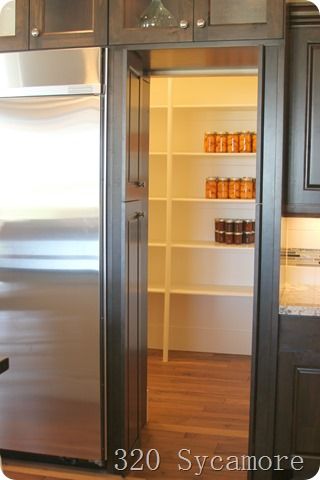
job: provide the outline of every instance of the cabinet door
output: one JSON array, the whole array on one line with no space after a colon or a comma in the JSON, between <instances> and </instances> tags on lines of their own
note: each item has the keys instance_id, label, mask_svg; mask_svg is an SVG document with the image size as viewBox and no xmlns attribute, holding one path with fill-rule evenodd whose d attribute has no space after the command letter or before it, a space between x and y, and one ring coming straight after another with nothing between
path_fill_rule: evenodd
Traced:
<instances>
[{"instance_id":1,"label":"cabinet door","mask_svg":"<svg viewBox=\"0 0 320 480\"><path fill-rule=\"evenodd\" d=\"M193 26L193 0L162 0L163 6L170 11L174 20L175 26L151 27L140 27L140 21L141 17L151 3L156 4L161 0L110 0L110 24L109 28L110 32L109 38L110 44L128 44L157 43L180 42L192 41L193 33L192 24ZM155 9L158 6L154 5Z\"/></svg>"},{"instance_id":2,"label":"cabinet door","mask_svg":"<svg viewBox=\"0 0 320 480\"><path fill-rule=\"evenodd\" d=\"M149 80L143 74L141 60L134 54L128 53L127 87L126 128L127 135L126 156L126 200L135 200L147 197L148 167L149 143Z\"/></svg>"},{"instance_id":3,"label":"cabinet door","mask_svg":"<svg viewBox=\"0 0 320 480\"><path fill-rule=\"evenodd\" d=\"M107 10L107 0L30 0L30 49L50 48L92 46L97 46L107 44L107 27L108 23Z\"/></svg>"},{"instance_id":4,"label":"cabinet door","mask_svg":"<svg viewBox=\"0 0 320 480\"><path fill-rule=\"evenodd\" d=\"M5 0L0 3L0 51L21 50L26 50L28 47L28 30L29 8L29 0Z\"/></svg>"},{"instance_id":5,"label":"cabinet door","mask_svg":"<svg viewBox=\"0 0 320 480\"><path fill-rule=\"evenodd\" d=\"M289 79L291 83L290 90L288 115L289 125L288 153L287 192L285 203L285 213L294 214L312 215L320 213L320 164L319 160L320 142L320 92L318 87L320 75L320 26L316 27L306 27L292 28L290 38L291 45L290 49L291 53Z\"/></svg>"},{"instance_id":6,"label":"cabinet door","mask_svg":"<svg viewBox=\"0 0 320 480\"><path fill-rule=\"evenodd\" d=\"M318 471L320 459L320 328L318 317L288 316L280 316L279 356L278 367L278 384L275 449L278 455L284 455L288 458L298 455L304 458L304 465L303 478L309 478Z\"/></svg>"},{"instance_id":7,"label":"cabinet door","mask_svg":"<svg viewBox=\"0 0 320 480\"><path fill-rule=\"evenodd\" d=\"M196 0L194 12L195 18L195 24L194 37L196 41L244 39L259 39L282 38L284 34L284 0Z\"/></svg>"},{"instance_id":8,"label":"cabinet door","mask_svg":"<svg viewBox=\"0 0 320 480\"><path fill-rule=\"evenodd\" d=\"M124 284L126 295L126 317L127 332L126 347L127 363L126 380L127 434L127 445L128 451L136 445L140 437L140 431L146 420L146 384L147 340L146 336L147 330L146 306L147 302L147 270L146 266L147 252L147 239L146 202L127 202L125 206L125 234L126 254Z\"/></svg>"}]
</instances>

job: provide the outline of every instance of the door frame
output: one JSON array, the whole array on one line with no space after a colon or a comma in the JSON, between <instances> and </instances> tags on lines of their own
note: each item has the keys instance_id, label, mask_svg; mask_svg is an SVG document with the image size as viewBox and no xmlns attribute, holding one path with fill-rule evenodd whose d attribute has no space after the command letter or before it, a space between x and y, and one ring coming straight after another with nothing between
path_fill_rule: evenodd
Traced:
<instances>
[{"instance_id":1,"label":"door frame","mask_svg":"<svg viewBox=\"0 0 320 480\"><path fill-rule=\"evenodd\" d=\"M263 44L251 42L246 45L259 47L260 52L259 69L259 80L258 133L261 140L257 155L258 175L261 181L257 193L257 222L255 264L254 304L251 393L249 436L249 455L274 457L274 447L278 342L279 286L283 151L284 143L284 110L285 94L284 73L285 69L284 52L284 41ZM109 110L108 163L108 223L109 235L112 239L108 247L109 269L108 287L109 293L108 356L109 389L108 412L109 424L108 447L109 469L113 470L115 448L122 448L124 436L125 412L122 404L125 393L123 379L123 361L125 353L123 349L123 333L120 328L121 318L118 309L112 309L112 294L115 290L114 278L112 274L116 265L124 260L116 257L112 245L116 245L123 232L121 228L121 202L123 198L124 186L126 122L124 120L126 100L126 78L128 49L121 47L109 48ZM273 471L249 471L249 478L253 480L268 480L273 478ZM239 43L219 42L219 44L211 43L210 48L225 46L239 46ZM145 46L141 58L148 58ZM132 48L139 56L139 51ZM117 389L112 383L116 381Z\"/></svg>"}]
</instances>

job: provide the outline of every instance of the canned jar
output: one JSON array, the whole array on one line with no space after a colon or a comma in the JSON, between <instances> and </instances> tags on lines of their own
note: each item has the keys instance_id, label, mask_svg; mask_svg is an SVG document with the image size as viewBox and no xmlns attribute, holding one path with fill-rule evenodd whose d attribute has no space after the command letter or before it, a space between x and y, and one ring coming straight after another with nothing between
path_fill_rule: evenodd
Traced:
<instances>
[{"instance_id":1,"label":"canned jar","mask_svg":"<svg viewBox=\"0 0 320 480\"><path fill-rule=\"evenodd\" d=\"M246 220L245 219L243 223L244 225L244 232L249 233L254 231L254 221L250 219Z\"/></svg>"},{"instance_id":2,"label":"canned jar","mask_svg":"<svg viewBox=\"0 0 320 480\"><path fill-rule=\"evenodd\" d=\"M253 179L250 177L244 177L241 179L240 190L240 198L243 199L252 199L253 197Z\"/></svg>"},{"instance_id":3,"label":"canned jar","mask_svg":"<svg viewBox=\"0 0 320 480\"><path fill-rule=\"evenodd\" d=\"M225 177L219 177L218 179L217 198L220 199L228 199L229 191L229 179Z\"/></svg>"},{"instance_id":4,"label":"canned jar","mask_svg":"<svg viewBox=\"0 0 320 480\"><path fill-rule=\"evenodd\" d=\"M252 132L252 152L255 153L256 153L257 145L257 136L256 132Z\"/></svg>"},{"instance_id":5,"label":"canned jar","mask_svg":"<svg viewBox=\"0 0 320 480\"><path fill-rule=\"evenodd\" d=\"M239 152L242 153L251 153L252 151L252 139L251 132L243 132L239 134Z\"/></svg>"},{"instance_id":6,"label":"canned jar","mask_svg":"<svg viewBox=\"0 0 320 480\"><path fill-rule=\"evenodd\" d=\"M238 153L239 151L239 134L237 133L228 133L227 138L227 152L230 153Z\"/></svg>"},{"instance_id":7,"label":"canned jar","mask_svg":"<svg viewBox=\"0 0 320 480\"><path fill-rule=\"evenodd\" d=\"M226 153L227 151L227 133L216 133L216 140L215 149L216 153Z\"/></svg>"},{"instance_id":8,"label":"canned jar","mask_svg":"<svg viewBox=\"0 0 320 480\"><path fill-rule=\"evenodd\" d=\"M234 235L234 243L237 245L241 245L243 242L243 233L237 232L235 232Z\"/></svg>"},{"instance_id":9,"label":"canned jar","mask_svg":"<svg viewBox=\"0 0 320 480\"><path fill-rule=\"evenodd\" d=\"M234 233L232 232L226 232L225 235L225 243L228 245L230 245L234 243Z\"/></svg>"},{"instance_id":10,"label":"canned jar","mask_svg":"<svg viewBox=\"0 0 320 480\"><path fill-rule=\"evenodd\" d=\"M215 242L218 243L224 243L225 241L225 232L223 231L217 231L216 229L215 234Z\"/></svg>"},{"instance_id":11,"label":"canned jar","mask_svg":"<svg viewBox=\"0 0 320 480\"><path fill-rule=\"evenodd\" d=\"M229 198L232 199L239 199L240 197L240 178L230 178L229 181Z\"/></svg>"},{"instance_id":12,"label":"canned jar","mask_svg":"<svg viewBox=\"0 0 320 480\"><path fill-rule=\"evenodd\" d=\"M245 244L251 244L255 243L255 233L254 231L252 232L245 232L243 235L243 240Z\"/></svg>"},{"instance_id":13,"label":"canned jar","mask_svg":"<svg viewBox=\"0 0 320 480\"><path fill-rule=\"evenodd\" d=\"M217 178L215 177L208 177L206 180L206 192L205 190L206 198L209 199L216 199L217 197Z\"/></svg>"},{"instance_id":14,"label":"canned jar","mask_svg":"<svg viewBox=\"0 0 320 480\"><path fill-rule=\"evenodd\" d=\"M234 231L234 221L232 219L229 219L225 220L225 232L229 233L233 233Z\"/></svg>"},{"instance_id":15,"label":"canned jar","mask_svg":"<svg viewBox=\"0 0 320 480\"><path fill-rule=\"evenodd\" d=\"M257 198L256 197L256 180L257 179L253 178L253 199Z\"/></svg>"},{"instance_id":16,"label":"canned jar","mask_svg":"<svg viewBox=\"0 0 320 480\"><path fill-rule=\"evenodd\" d=\"M214 153L215 151L216 140L216 136L215 133L211 132L207 132L204 136L204 151L207 153Z\"/></svg>"},{"instance_id":17,"label":"canned jar","mask_svg":"<svg viewBox=\"0 0 320 480\"><path fill-rule=\"evenodd\" d=\"M242 234L244 229L244 227L243 229L244 224L243 220L235 220L234 223L234 232L237 233Z\"/></svg>"},{"instance_id":18,"label":"canned jar","mask_svg":"<svg viewBox=\"0 0 320 480\"><path fill-rule=\"evenodd\" d=\"M221 218L217 218L219 219L215 219L215 230L218 231L225 231L225 219Z\"/></svg>"}]
</instances>

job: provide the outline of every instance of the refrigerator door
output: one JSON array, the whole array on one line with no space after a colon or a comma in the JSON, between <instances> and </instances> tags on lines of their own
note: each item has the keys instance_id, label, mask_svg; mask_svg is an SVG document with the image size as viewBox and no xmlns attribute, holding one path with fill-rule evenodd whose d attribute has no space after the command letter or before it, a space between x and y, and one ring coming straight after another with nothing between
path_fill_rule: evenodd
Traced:
<instances>
[{"instance_id":1,"label":"refrigerator door","mask_svg":"<svg viewBox=\"0 0 320 480\"><path fill-rule=\"evenodd\" d=\"M103 410L100 393L100 325L101 251L100 170L100 97L92 96L0 99L0 353L10 358L10 371L1 377L0 400L0 449L93 461L101 461L101 421Z\"/></svg>"}]
</instances>

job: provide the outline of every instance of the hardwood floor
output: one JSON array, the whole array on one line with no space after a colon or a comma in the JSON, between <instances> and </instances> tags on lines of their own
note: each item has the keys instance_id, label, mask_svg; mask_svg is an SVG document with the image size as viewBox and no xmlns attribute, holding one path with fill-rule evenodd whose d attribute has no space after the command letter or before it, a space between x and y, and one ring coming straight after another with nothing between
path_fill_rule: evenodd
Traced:
<instances>
[{"instance_id":1,"label":"hardwood floor","mask_svg":"<svg viewBox=\"0 0 320 480\"><path fill-rule=\"evenodd\" d=\"M213 477L219 480L244 480L247 472L231 471L214 471L207 465L201 475L194 475L200 471L196 462L189 454L183 453L192 463L192 468L188 471L178 471L178 464L185 468L189 465L186 460L179 459L178 452L182 449L189 449L193 456L220 456L224 459L229 456L247 455L250 384L250 357L239 356L172 352L169 363L163 363L159 351L151 351L149 355L148 393L149 399L149 422L143 433L141 448L145 454L151 449L158 449L161 459L161 465L157 471L151 472L147 468L130 474L129 478L157 479L164 478L168 480L199 478L206 480ZM11 463L5 465L5 473L14 480L95 480L99 477L111 479L120 477L108 476L104 473L90 473L69 468Z\"/></svg>"},{"instance_id":2,"label":"hardwood floor","mask_svg":"<svg viewBox=\"0 0 320 480\"><path fill-rule=\"evenodd\" d=\"M196 462L187 454L193 465L190 471L178 471L178 463L184 468L191 465L184 460L179 460L178 453L181 449L191 450L192 455L208 455L210 459L214 456L228 457L246 455L248 447L249 403L250 391L250 358L243 356L185 353L171 353L169 364L162 363L160 353L152 350L149 355L149 373L148 377L149 393L149 422L143 433L142 448L145 453L150 449L157 449L161 457L161 465L159 471L149 472L146 468L138 474L148 479L167 478L171 480L186 478L210 479L214 475L217 480L246 479L246 472L232 471L214 471L208 466L201 475L194 475L199 472Z\"/></svg>"}]
</instances>

